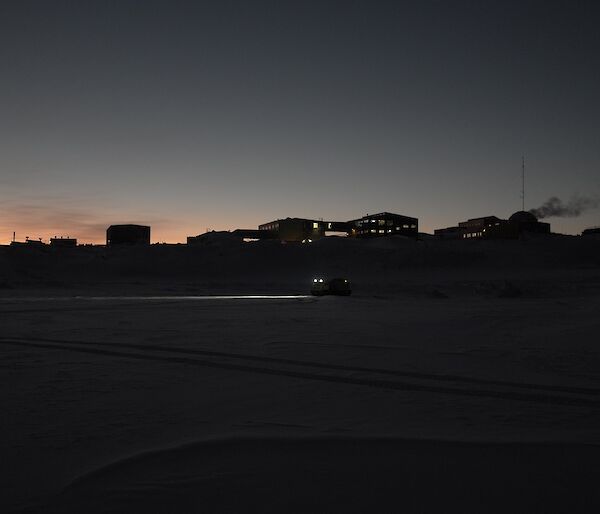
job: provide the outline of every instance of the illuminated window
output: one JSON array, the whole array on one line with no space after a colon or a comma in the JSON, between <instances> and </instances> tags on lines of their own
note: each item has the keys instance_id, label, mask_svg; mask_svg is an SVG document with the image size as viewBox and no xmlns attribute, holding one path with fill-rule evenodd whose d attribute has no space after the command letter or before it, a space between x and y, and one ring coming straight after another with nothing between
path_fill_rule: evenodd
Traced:
<instances>
[{"instance_id":1,"label":"illuminated window","mask_svg":"<svg viewBox=\"0 0 600 514\"><path fill-rule=\"evenodd\" d=\"M376 230L375 229L371 229L371 233L376 233Z\"/></svg>"},{"instance_id":2,"label":"illuminated window","mask_svg":"<svg viewBox=\"0 0 600 514\"><path fill-rule=\"evenodd\" d=\"M328 229L331 229L332 227L332 223L330 223L332 222L328 223Z\"/></svg>"},{"instance_id":3,"label":"illuminated window","mask_svg":"<svg viewBox=\"0 0 600 514\"><path fill-rule=\"evenodd\" d=\"M415 229L416 227L415 223L414 225L413 223L410 227L410 228Z\"/></svg>"},{"instance_id":4,"label":"illuminated window","mask_svg":"<svg viewBox=\"0 0 600 514\"><path fill-rule=\"evenodd\" d=\"M318 229L319 227L318 223L317 222L313 222L313 229Z\"/></svg>"},{"instance_id":5,"label":"illuminated window","mask_svg":"<svg viewBox=\"0 0 600 514\"><path fill-rule=\"evenodd\" d=\"M394 228L396 229L394 230L399 231L400 229L400 227L398 226Z\"/></svg>"},{"instance_id":6,"label":"illuminated window","mask_svg":"<svg viewBox=\"0 0 600 514\"><path fill-rule=\"evenodd\" d=\"M403 227L404 228L406 229L410 227L409 226L408 224L404 224Z\"/></svg>"},{"instance_id":7,"label":"illuminated window","mask_svg":"<svg viewBox=\"0 0 600 514\"><path fill-rule=\"evenodd\" d=\"M378 225L381 226L385 225L385 220L378 220Z\"/></svg>"},{"instance_id":8,"label":"illuminated window","mask_svg":"<svg viewBox=\"0 0 600 514\"><path fill-rule=\"evenodd\" d=\"M385 233L385 230L380 230L377 232L381 233Z\"/></svg>"}]
</instances>

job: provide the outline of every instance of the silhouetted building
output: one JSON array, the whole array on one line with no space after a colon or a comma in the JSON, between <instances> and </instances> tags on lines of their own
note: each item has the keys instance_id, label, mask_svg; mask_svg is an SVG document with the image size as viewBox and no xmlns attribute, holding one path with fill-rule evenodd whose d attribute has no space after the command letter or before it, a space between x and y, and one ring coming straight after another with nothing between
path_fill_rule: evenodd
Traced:
<instances>
[{"instance_id":1,"label":"silhouetted building","mask_svg":"<svg viewBox=\"0 0 600 514\"><path fill-rule=\"evenodd\" d=\"M10 246L31 247L29 248L36 247L43 247L48 246L40 239L30 239L27 237L25 241L26 242L20 242L15 240L11 241Z\"/></svg>"},{"instance_id":2,"label":"silhouetted building","mask_svg":"<svg viewBox=\"0 0 600 514\"><path fill-rule=\"evenodd\" d=\"M202 238L203 234L199 234L201 235L191 236L187 236L186 243L188 245L192 245L199 244L202 242Z\"/></svg>"},{"instance_id":3,"label":"silhouetted building","mask_svg":"<svg viewBox=\"0 0 600 514\"><path fill-rule=\"evenodd\" d=\"M221 237L228 237L232 239L247 240L270 239L277 239L277 233L273 231L253 229L236 229L232 231L222 231L218 232L214 231L207 232L196 236L187 236L187 244L190 245L201 244L205 242L209 239L214 239L214 235Z\"/></svg>"},{"instance_id":4,"label":"silhouetted building","mask_svg":"<svg viewBox=\"0 0 600 514\"><path fill-rule=\"evenodd\" d=\"M592 227L594 228L590 228L583 230L582 235L585 236L600 236L600 227Z\"/></svg>"},{"instance_id":5,"label":"silhouetted building","mask_svg":"<svg viewBox=\"0 0 600 514\"><path fill-rule=\"evenodd\" d=\"M489 236L489 232L492 227L499 227L504 221L494 216L484 216L486 217L473 218L463 222L459 222L458 228L462 230L462 238L466 239L471 238L480 238Z\"/></svg>"},{"instance_id":6,"label":"silhouetted building","mask_svg":"<svg viewBox=\"0 0 600 514\"><path fill-rule=\"evenodd\" d=\"M236 229L231 232L234 236L236 236L242 239L276 239L279 237L275 231L255 229Z\"/></svg>"},{"instance_id":7,"label":"silhouetted building","mask_svg":"<svg viewBox=\"0 0 600 514\"><path fill-rule=\"evenodd\" d=\"M543 222L539 222L535 216L530 212L524 211L519 211L511 215L508 220L501 219L495 216L489 216L470 219L459 223L457 227L451 227L434 230L435 235L442 238L477 239L483 238L500 239L516 239L527 234L550 234L550 224Z\"/></svg>"},{"instance_id":8,"label":"silhouetted building","mask_svg":"<svg viewBox=\"0 0 600 514\"><path fill-rule=\"evenodd\" d=\"M539 222L535 215L527 211L517 211L509 217L508 222L503 226L501 231L507 231L507 235L510 237L518 237L524 234L550 234L550 224L545 222Z\"/></svg>"},{"instance_id":9,"label":"silhouetted building","mask_svg":"<svg viewBox=\"0 0 600 514\"><path fill-rule=\"evenodd\" d=\"M76 247L77 245L77 239L75 238L71 238L55 237L50 239L50 245L53 247Z\"/></svg>"},{"instance_id":10,"label":"silhouetted building","mask_svg":"<svg viewBox=\"0 0 600 514\"><path fill-rule=\"evenodd\" d=\"M382 212L346 222L317 220L300 218L289 218L281 219L259 225L259 231L271 234L282 241L291 242L309 242L327 236L334 236L338 235L356 237L371 237L397 235L402 235L416 238L418 234L418 219L386 212Z\"/></svg>"},{"instance_id":11,"label":"silhouetted building","mask_svg":"<svg viewBox=\"0 0 600 514\"><path fill-rule=\"evenodd\" d=\"M230 231L218 231L212 230L196 236L187 236L187 244L190 245L210 244L228 242L240 242L242 238L238 235Z\"/></svg>"},{"instance_id":12,"label":"silhouetted building","mask_svg":"<svg viewBox=\"0 0 600 514\"><path fill-rule=\"evenodd\" d=\"M418 219L414 218L386 212L370 215L347 222L349 235L357 237L376 237L396 235L400 235L417 238L418 236Z\"/></svg>"},{"instance_id":13,"label":"silhouetted building","mask_svg":"<svg viewBox=\"0 0 600 514\"><path fill-rule=\"evenodd\" d=\"M439 229L434 229L434 235L441 238L446 239L458 239L462 238L465 230L461 227L457 226L452 226L454 227L450 227Z\"/></svg>"},{"instance_id":14,"label":"silhouetted building","mask_svg":"<svg viewBox=\"0 0 600 514\"><path fill-rule=\"evenodd\" d=\"M326 222L308 219L298 218L285 218L266 223L259 225L259 231L267 231L282 241L293 242L311 241L324 237L327 225Z\"/></svg>"},{"instance_id":15,"label":"silhouetted building","mask_svg":"<svg viewBox=\"0 0 600 514\"><path fill-rule=\"evenodd\" d=\"M107 230L107 242L106 244L110 246L115 245L127 244L131 245L135 244L142 245L150 245L150 227L146 226L130 224L126 224L124 225L111 225Z\"/></svg>"}]
</instances>

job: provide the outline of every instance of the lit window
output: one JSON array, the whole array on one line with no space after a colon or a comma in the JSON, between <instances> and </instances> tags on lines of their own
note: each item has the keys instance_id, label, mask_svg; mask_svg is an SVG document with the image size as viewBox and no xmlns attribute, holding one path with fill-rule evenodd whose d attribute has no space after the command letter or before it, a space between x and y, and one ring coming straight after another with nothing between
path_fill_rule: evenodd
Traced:
<instances>
[{"instance_id":1,"label":"lit window","mask_svg":"<svg viewBox=\"0 0 600 514\"><path fill-rule=\"evenodd\" d=\"M371 229L371 233L376 233L376 230L375 229Z\"/></svg>"},{"instance_id":2,"label":"lit window","mask_svg":"<svg viewBox=\"0 0 600 514\"><path fill-rule=\"evenodd\" d=\"M384 230L380 230L377 232L381 233L385 233L385 231Z\"/></svg>"},{"instance_id":3,"label":"lit window","mask_svg":"<svg viewBox=\"0 0 600 514\"><path fill-rule=\"evenodd\" d=\"M396 229L394 230L399 231L400 229L400 227L398 226L394 228Z\"/></svg>"},{"instance_id":4,"label":"lit window","mask_svg":"<svg viewBox=\"0 0 600 514\"><path fill-rule=\"evenodd\" d=\"M412 228L414 229L417 228L415 224L412 224L411 227Z\"/></svg>"},{"instance_id":5,"label":"lit window","mask_svg":"<svg viewBox=\"0 0 600 514\"><path fill-rule=\"evenodd\" d=\"M385 220L378 220L378 225L382 226L385 225Z\"/></svg>"},{"instance_id":6,"label":"lit window","mask_svg":"<svg viewBox=\"0 0 600 514\"><path fill-rule=\"evenodd\" d=\"M406 229L410 227L409 226L408 224L404 224L403 227L404 228Z\"/></svg>"},{"instance_id":7,"label":"lit window","mask_svg":"<svg viewBox=\"0 0 600 514\"><path fill-rule=\"evenodd\" d=\"M317 229L319 228L319 224L317 222L313 222L313 229Z\"/></svg>"},{"instance_id":8,"label":"lit window","mask_svg":"<svg viewBox=\"0 0 600 514\"><path fill-rule=\"evenodd\" d=\"M328 229L331 229L332 227L332 223L330 223L332 222L328 223Z\"/></svg>"}]
</instances>

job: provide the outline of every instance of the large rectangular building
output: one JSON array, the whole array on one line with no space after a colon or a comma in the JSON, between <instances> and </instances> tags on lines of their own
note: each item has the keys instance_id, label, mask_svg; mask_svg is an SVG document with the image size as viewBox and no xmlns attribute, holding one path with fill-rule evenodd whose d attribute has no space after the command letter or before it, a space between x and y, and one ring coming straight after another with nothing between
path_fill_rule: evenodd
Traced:
<instances>
[{"instance_id":1,"label":"large rectangular building","mask_svg":"<svg viewBox=\"0 0 600 514\"><path fill-rule=\"evenodd\" d=\"M418 219L411 217L385 212L369 215L348 222L349 236L360 237L376 237L396 235L418 238Z\"/></svg>"},{"instance_id":2,"label":"large rectangular building","mask_svg":"<svg viewBox=\"0 0 600 514\"><path fill-rule=\"evenodd\" d=\"M67 238L59 237L55 237L50 239L50 245L53 247L76 247L77 245L77 239L75 238L65 237Z\"/></svg>"},{"instance_id":3,"label":"large rectangular building","mask_svg":"<svg viewBox=\"0 0 600 514\"><path fill-rule=\"evenodd\" d=\"M130 224L124 225L111 225L107 230L107 245L109 246L127 244L146 245L150 245L150 227L146 226Z\"/></svg>"},{"instance_id":4,"label":"large rectangular building","mask_svg":"<svg viewBox=\"0 0 600 514\"><path fill-rule=\"evenodd\" d=\"M319 239L325 235L326 227L326 222L308 219L298 218L285 218L266 223L259 225L259 231L268 231L276 235L281 241L292 242L300 242Z\"/></svg>"},{"instance_id":5,"label":"large rectangular building","mask_svg":"<svg viewBox=\"0 0 600 514\"><path fill-rule=\"evenodd\" d=\"M493 230L493 227L498 227L505 221L495 216L484 216L486 217L473 218L458 224L459 228L462 233L462 238L466 239L471 238L481 238L487 236L486 232Z\"/></svg>"}]
</instances>

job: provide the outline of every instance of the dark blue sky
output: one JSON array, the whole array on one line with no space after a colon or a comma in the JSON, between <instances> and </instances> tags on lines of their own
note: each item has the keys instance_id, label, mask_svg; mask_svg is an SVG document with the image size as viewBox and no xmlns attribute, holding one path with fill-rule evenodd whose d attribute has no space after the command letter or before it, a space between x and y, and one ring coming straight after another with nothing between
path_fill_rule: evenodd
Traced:
<instances>
[{"instance_id":1,"label":"dark blue sky","mask_svg":"<svg viewBox=\"0 0 600 514\"><path fill-rule=\"evenodd\" d=\"M86 241L102 241L106 225L116 222L146 222L153 225L153 240L179 241L206 230L253 226L277 217L295 216L345 220L382 209L418 217L424 231L472 217L493 214L504 217L519 209L521 154L527 155L527 208L536 207L550 196L599 195L600 133L599 9L594 2L455 2L441 1L387 2L361 1L319 2L21 1L0 3L0 243L9 240L14 229L21 238L68 234ZM591 210L578 219L549 218L555 230L572 233L600 222L600 211Z\"/></svg>"}]
</instances>

